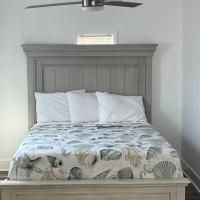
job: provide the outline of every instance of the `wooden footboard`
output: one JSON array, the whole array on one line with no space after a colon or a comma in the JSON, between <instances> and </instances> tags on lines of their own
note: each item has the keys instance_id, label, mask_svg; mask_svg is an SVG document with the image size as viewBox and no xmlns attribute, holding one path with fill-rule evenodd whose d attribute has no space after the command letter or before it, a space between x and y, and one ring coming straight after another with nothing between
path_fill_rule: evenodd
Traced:
<instances>
[{"instance_id":1,"label":"wooden footboard","mask_svg":"<svg viewBox=\"0 0 200 200\"><path fill-rule=\"evenodd\" d=\"M9 181L5 180L0 182L1 200L94 200L159 200L185 200L185 188L190 182L186 179L174 179L172 180L126 180L88 181L74 181L66 182L62 181L46 182L31 182Z\"/></svg>"}]
</instances>

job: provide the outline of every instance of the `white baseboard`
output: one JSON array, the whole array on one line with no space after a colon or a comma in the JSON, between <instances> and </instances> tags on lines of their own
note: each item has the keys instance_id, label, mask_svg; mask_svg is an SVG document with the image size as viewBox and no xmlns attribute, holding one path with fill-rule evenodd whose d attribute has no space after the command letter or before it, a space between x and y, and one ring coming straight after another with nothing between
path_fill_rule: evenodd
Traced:
<instances>
[{"instance_id":1,"label":"white baseboard","mask_svg":"<svg viewBox=\"0 0 200 200\"><path fill-rule=\"evenodd\" d=\"M10 159L0 159L0 171L8 171L10 163Z\"/></svg>"},{"instance_id":2,"label":"white baseboard","mask_svg":"<svg viewBox=\"0 0 200 200\"><path fill-rule=\"evenodd\" d=\"M198 191L200 192L200 177L196 171L189 165L191 164L188 164L183 158L181 159L182 163L182 167L184 172L188 179L190 179L191 183L195 186Z\"/></svg>"}]
</instances>

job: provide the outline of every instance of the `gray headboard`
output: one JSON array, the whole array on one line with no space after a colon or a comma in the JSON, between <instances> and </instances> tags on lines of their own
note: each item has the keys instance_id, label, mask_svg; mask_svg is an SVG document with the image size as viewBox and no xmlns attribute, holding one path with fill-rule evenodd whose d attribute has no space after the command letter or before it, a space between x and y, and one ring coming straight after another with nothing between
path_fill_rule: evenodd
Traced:
<instances>
[{"instance_id":1,"label":"gray headboard","mask_svg":"<svg viewBox=\"0 0 200 200\"><path fill-rule=\"evenodd\" d=\"M29 44L23 44L23 48L27 55L28 69L28 100L29 128L35 123L35 105L34 92L44 92L67 91L79 89L85 89L90 92L98 90L99 91L107 92L124 95L138 95L143 96L146 113L149 122L151 122L151 102L152 98L151 94L152 90L152 57L157 45L153 44L106 45L98 46L94 45L90 46L66 45Z\"/></svg>"}]
</instances>

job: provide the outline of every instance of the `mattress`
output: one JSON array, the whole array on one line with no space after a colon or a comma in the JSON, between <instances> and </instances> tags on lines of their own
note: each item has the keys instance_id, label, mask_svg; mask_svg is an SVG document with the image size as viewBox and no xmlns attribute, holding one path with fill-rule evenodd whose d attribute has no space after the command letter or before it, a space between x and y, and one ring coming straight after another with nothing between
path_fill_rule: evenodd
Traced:
<instances>
[{"instance_id":1,"label":"mattress","mask_svg":"<svg viewBox=\"0 0 200 200\"><path fill-rule=\"evenodd\" d=\"M109 124L87 123L72 124L70 123L56 123L52 124L46 124L34 125L16 152L11 161L8 177L9 180L63 180L88 179L169 179L183 177L178 152L167 142L168 141L148 123L115 123Z\"/></svg>"}]
</instances>

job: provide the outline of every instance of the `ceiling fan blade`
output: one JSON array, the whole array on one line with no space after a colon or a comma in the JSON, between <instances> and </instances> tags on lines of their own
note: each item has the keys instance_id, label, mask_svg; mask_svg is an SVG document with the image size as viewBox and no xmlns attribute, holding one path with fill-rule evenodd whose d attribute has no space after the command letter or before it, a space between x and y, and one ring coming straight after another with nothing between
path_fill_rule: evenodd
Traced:
<instances>
[{"instance_id":1,"label":"ceiling fan blade","mask_svg":"<svg viewBox=\"0 0 200 200\"><path fill-rule=\"evenodd\" d=\"M142 5L142 3L127 2L119 1L108 1L106 2L105 0L104 5L113 6L128 7L132 7L132 8Z\"/></svg>"},{"instance_id":2,"label":"ceiling fan blade","mask_svg":"<svg viewBox=\"0 0 200 200\"><path fill-rule=\"evenodd\" d=\"M82 1L79 1L75 2L71 2L61 3L47 4L35 5L26 7L26 9L38 8L45 7L61 6L67 5L71 5L82 4Z\"/></svg>"}]
</instances>

